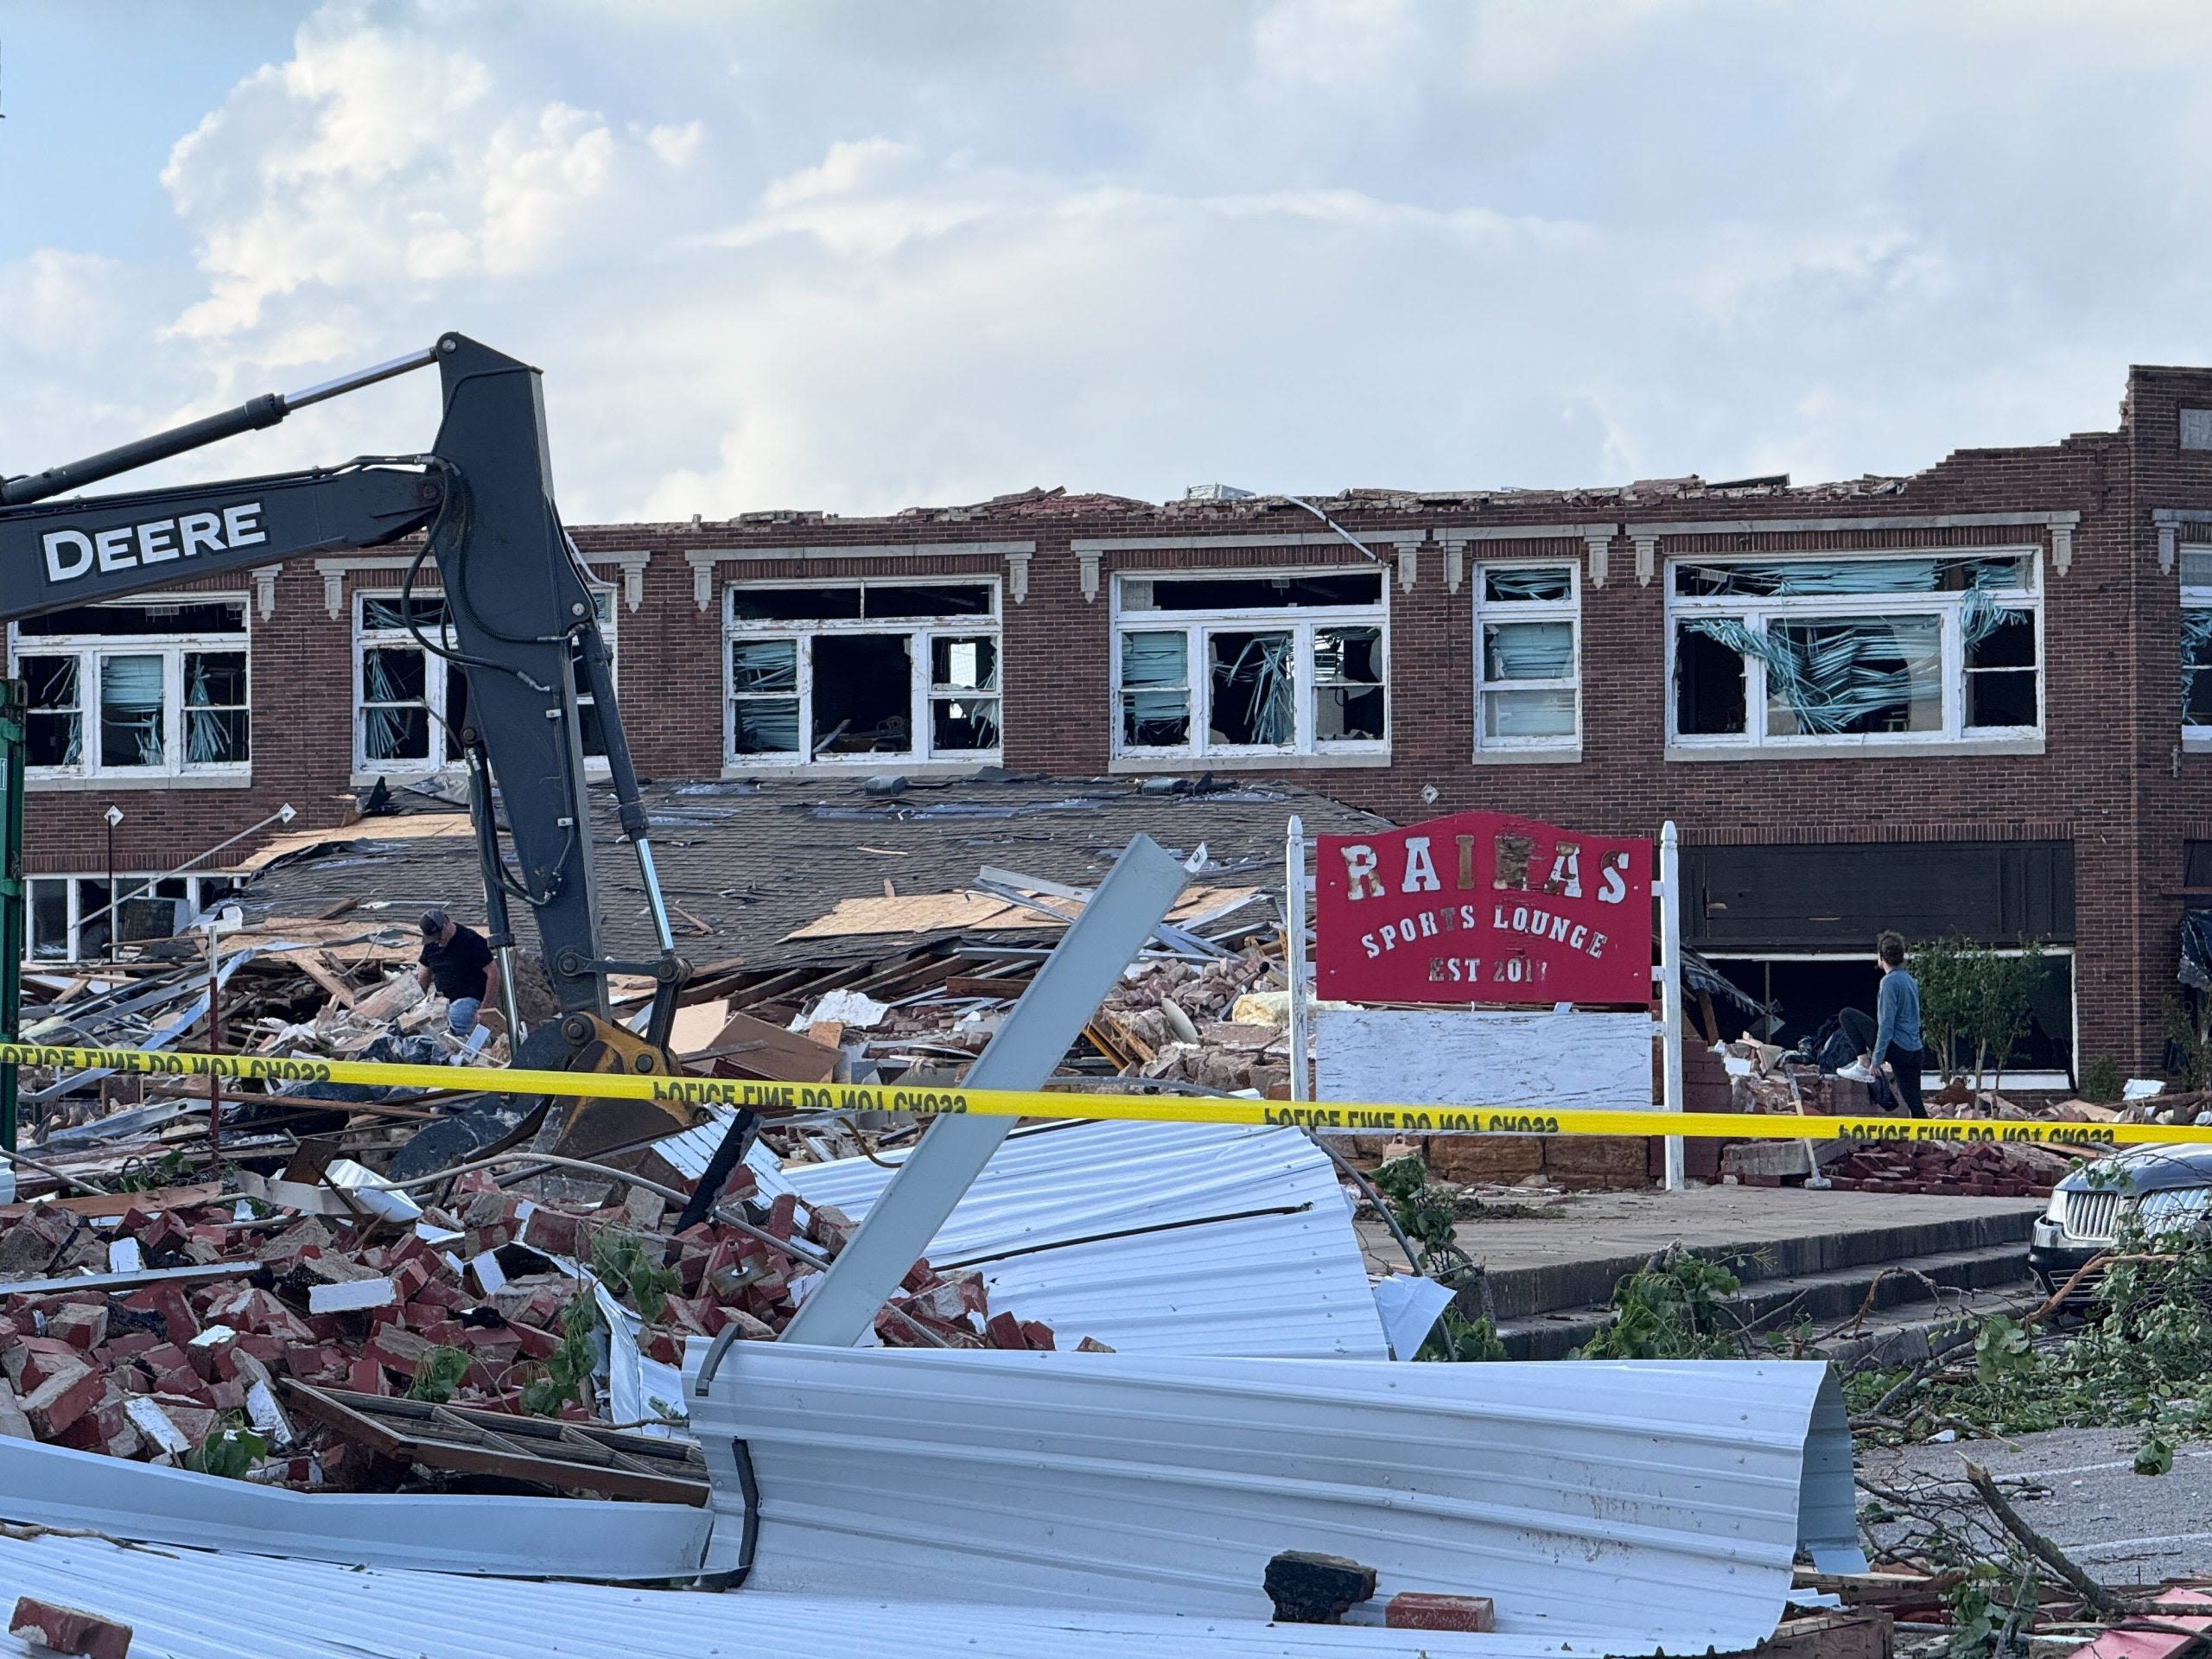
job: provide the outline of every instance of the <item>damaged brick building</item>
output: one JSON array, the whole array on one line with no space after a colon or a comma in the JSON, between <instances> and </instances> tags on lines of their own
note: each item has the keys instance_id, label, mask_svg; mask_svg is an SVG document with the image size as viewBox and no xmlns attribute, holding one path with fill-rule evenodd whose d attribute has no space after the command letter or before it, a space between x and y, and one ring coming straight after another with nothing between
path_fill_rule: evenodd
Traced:
<instances>
[{"instance_id":1,"label":"damaged brick building","mask_svg":"<svg viewBox=\"0 0 2212 1659\"><path fill-rule=\"evenodd\" d=\"M1682 479L1567 491L1357 491L1306 502L1209 489L1168 505L1049 490L868 519L792 511L710 523L576 527L595 577L639 769L658 779L1013 772L1142 777L1277 773L1399 820L1491 806L1606 833L1650 835L1672 817L1685 837L1685 940L1786 1015L1785 1037L1872 995L1871 942L1878 927L2045 947L2049 970L2021 1060L2055 1087L2094 1056L2139 1071L2158 1065L2181 912L2212 872L2212 369L2133 369L2117 429L2038 447L1961 451L1919 474L1823 485ZM33 952L56 960L106 948L108 877L162 877L289 803L308 824L337 821L359 789L440 771L466 687L426 643L443 624L434 575L403 598L410 554L401 550L296 560L253 577L45 617L15 632L11 667L31 687ZM204 903L251 836L157 888L165 905Z\"/></svg>"}]
</instances>

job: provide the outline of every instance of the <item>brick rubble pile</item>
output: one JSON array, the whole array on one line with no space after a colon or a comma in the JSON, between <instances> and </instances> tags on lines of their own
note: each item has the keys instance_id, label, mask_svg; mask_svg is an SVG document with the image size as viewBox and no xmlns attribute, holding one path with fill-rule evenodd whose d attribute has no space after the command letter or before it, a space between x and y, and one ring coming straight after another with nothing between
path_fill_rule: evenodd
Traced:
<instances>
[{"instance_id":1,"label":"brick rubble pile","mask_svg":"<svg viewBox=\"0 0 2212 1659\"><path fill-rule=\"evenodd\" d=\"M400 1472L286 1403L288 1381L379 1396L410 1394L480 1409L518 1413L563 1345L568 1311L591 1300L591 1286L560 1263L591 1265L601 1235L633 1239L632 1251L673 1277L665 1296L623 1294L626 1308L657 1302L640 1341L647 1357L680 1365L683 1341L736 1326L742 1338L772 1339L791 1319L813 1266L750 1234L712 1219L667 1237L657 1196L603 1209L524 1199L478 1175L459 1177L447 1207L428 1209L417 1225L283 1212L241 1221L231 1200L160 1211L157 1196L116 1219L92 1222L57 1204L36 1204L0 1230L0 1433L130 1459L196 1467L211 1440L249 1427L267 1444L246 1478L294 1488L389 1489ZM989 1309L979 1274L941 1274L918 1262L874 1324L885 1344L1050 1350L1056 1341L1049 1327ZM809 1211L787 1193L750 1211L772 1239L800 1241L834 1258L855 1225L830 1206ZM237 1264L238 1276L74 1290L54 1282L73 1276ZM588 1378L556 1409L560 1416L589 1423L600 1415ZM732 1209L754 1185L742 1166L720 1200Z\"/></svg>"}]
</instances>

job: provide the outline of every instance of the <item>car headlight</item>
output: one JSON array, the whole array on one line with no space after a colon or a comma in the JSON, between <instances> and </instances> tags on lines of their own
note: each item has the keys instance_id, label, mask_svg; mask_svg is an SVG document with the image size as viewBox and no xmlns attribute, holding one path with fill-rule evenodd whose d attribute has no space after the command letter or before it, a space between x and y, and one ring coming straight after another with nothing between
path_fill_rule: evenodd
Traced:
<instances>
[{"instance_id":1,"label":"car headlight","mask_svg":"<svg viewBox=\"0 0 2212 1659\"><path fill-rule=\"evenodd\" d=\"M2043 1217L2044 1220L2056 1224L2063 1223L2069 1195L2064 1188L2054 1188Z\"/></svg>"}]
</instances>

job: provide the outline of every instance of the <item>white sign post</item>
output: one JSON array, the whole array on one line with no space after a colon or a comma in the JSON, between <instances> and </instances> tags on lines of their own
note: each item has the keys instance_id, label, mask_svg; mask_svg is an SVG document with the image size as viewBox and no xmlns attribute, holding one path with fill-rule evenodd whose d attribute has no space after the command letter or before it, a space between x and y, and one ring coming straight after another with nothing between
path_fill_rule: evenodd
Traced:
<instances>
[{"instance_id":1,"label":"white sign post","mask_svg":"<svg viewBox=\"0 0 2212 1659\"><path fill-rule=\"evenodd\" d=\"M1301 817L1294 815L1288 821L1286 842L1286 965L1289 995L1287 1027L1291 1061L1291 1099L1296 1103L1311 1100L1307 1048L1306 846Z\"/></svg>"},{"instance_id":2,"label":"white sign post","mask_svg":"<svg viewBox=\"0 0 2212 1659\"><path fill-rule=\"evenodd\" d=\"M1662 984L1662 1106L1667 1112L1679 1114L1684 1109L1683 1023L1679 844L1677 827L1671 819L1663 824L1661 836L1659 879L1656 888L1661 911L1661 960L1657 970ZM1668 1192L1681 1192L1685 1184L1683 1138L1677 1135L1666 1137L1664 1185Z\"/></svg>"}]
</instances>

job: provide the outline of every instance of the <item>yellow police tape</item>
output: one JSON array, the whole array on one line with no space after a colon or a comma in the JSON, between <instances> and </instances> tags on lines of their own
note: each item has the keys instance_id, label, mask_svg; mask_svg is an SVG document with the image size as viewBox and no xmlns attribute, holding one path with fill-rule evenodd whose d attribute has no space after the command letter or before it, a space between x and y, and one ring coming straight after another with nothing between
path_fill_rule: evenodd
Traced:
<instances>
[{"instance_id":1,"label":"yellow police tape","mask_svg":"<svg viewBox=\"0 0 2212 1659\"><path fill-rule=\"evenodd\" d=\"M775 1113L874 1110L923 1116L963 1115L1091 1121L1134 1121L1305 1127L1360 1133L1458 1133L1554 1135L1653 1135L1739 1139L1898 1139L2094 1146L2212 1142L2212 1127L1986 1120L1941 1120L1575 1109L1545 1111L1522 1108L1283 1102L1214 1096L1105 1095L921 1085L813 1084L671 1077L269 1058L18 1044L0 1044L0 1064L287 1084L319 1083L520 1095L550 1095L722 1104Z\"/></svg>"}]
</instances>

